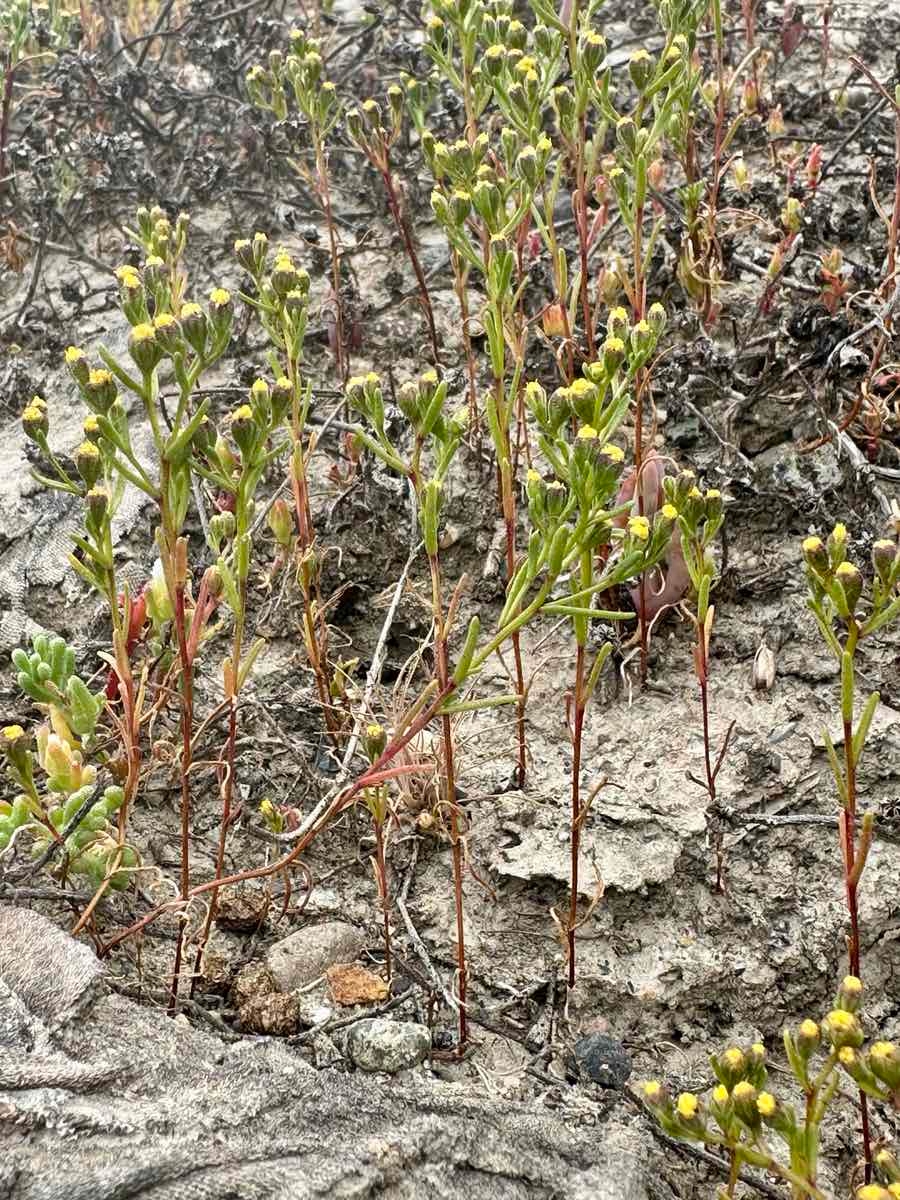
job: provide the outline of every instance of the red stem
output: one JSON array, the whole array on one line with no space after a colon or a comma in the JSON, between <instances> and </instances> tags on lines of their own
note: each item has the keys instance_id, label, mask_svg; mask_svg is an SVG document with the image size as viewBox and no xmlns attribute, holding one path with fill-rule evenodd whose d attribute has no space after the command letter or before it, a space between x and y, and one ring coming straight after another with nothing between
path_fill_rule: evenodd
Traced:
<instances>
[{"instance_id":1,"label":"red stem","mask_svg":"<svg viewBox=\"0 0 900 1200\"><path fill-rule=\"evenodd\" d=\"M572 808L570 886L570 907L567 933L568 943L568 988L574 988L576 980L575 938L578 919L578 900L579 858L581 825L580 777L582 742L585 707L583 695L584 686L585 648L579 644L577 648L574 700L573 749L572 781L571 792Z\"/></svg>"}]
</instances>

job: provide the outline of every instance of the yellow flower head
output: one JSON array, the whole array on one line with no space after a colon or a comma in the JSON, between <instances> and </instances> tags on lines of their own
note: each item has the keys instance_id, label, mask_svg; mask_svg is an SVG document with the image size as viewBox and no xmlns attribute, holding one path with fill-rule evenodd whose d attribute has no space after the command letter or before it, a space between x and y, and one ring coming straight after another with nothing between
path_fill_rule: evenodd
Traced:
<instances>
[{"instance_id":1,"label":"yellow flower head","mask_svg":"<svg viewBox=\"0 0 900 1200\"><path fill-rule=\"evenodd\" d=\"M731 1047L724 1052L722 1056L723 1061L730 1070L739 1071L743 1069L745 1062L743 1053L738 1047Z\"/></svg>"},{"instance_id":2,"label":"yellow flower head","mask_svg":"<svg viewBox=\"0 0 900 1200\"><path fill-rule=\"evenodd\" d=\"M221 287L217 287L212 290L210 294L210 302L215 305L221 307L229 304L231 300L231 295L229 291Z\"/></svg>"},{"instance_id":3,"label":"yellow flower head","mask_svg":"<svg viewBox=\"0 0 900 1200\"><path fill-rule=\"evenodd\" d=\"M680 1117L685 1120L690 1121L696 1117L699 1107L699 1101L696 1095L692 1093L684 1092L679 1095L676 1104L676 1109Z\"/></svg>"},{"instance_id":4,"label":"yellow flower head","mask_svg":"<svg viewBox=\"0 0 900 1200\"><path fill-rule=\"evenodd\" d=\"M816 1022L811 1019L807 1018L800 1024L800 1034L806 1039L813 1040L819 1037L820 1032L819 1027Z\"/></svg>"},{"instance_id":5,"label":"yellow flower head","mask_svg":"<svg viewBox=\"0 0 900 1200\"><path fill-rule=\"evenodd\" d=\"M627 524L628 532L634 537L641 541L647 541L650 534L650 527L648 519L643 516L634 516L629 519Z\"/></svg>"},{"instance_id":6,"label":"yellow flower head","mask_svg":"<svg viewBox=\"0 0 900 1200\"><path fill-rule=\"evenodd\" d=\"M840 578L851 578L856 576L859 572L855 565L849 561L844 561L837 566L835 574Z\"/></svg>"},{"instance_id":7,"label":"yellow flower head","mask_svg":"<svg viewBox=\"0 0 900 1200\"><path fill-rule=\"evenodd\" d=\"M848 975L843 978L841 985L841 989L845 996L850 997L859 997L864 989L861 981L858 977L852 975ZM848 564L841 564L837 571L840 571L843 566Z\"/></svg>"},{"instance_id":8,"label":"yellow flower head","mask_svg":"<svg viewBox=\"0 0 900 1200\"><path fill-rule=\"evenodd\" d=\"M153 341L155 338L155 331L153 325L146 323L141 323L133 327L131 334L133 341L138 342Z\"/></svg>"},{"instance_id":9,"label":"yellow flower head","mask_svg":"<svg viewBox=\"0 0 900 1200\"><path fill-rule=\"evenodd\" d=\"M655 1080L644 1082L643 1089L645 1099L651 1104L655 1104L661 1101L663 1094L662 1086L659 1081Z\"/></svg>"},{"instance_id":10,"label":"yellow flower head","mask_svg":"<svg viewBox=\"0 0 900 1200\"><path fill-rule=\"evenodd\" d=\"M821 538L814 536L809 536L802 541L802 548L805 553L809 554L817 552L823 545Z\"/></svg>"},{"instance_id":11,"label":"yellow flower head","mask_svg":"<svg viewBox=\"0 0 900 1200\"><path fill-rule=\"evenodd\" d=\"M530 468L527 473L527 483L538 483L541 481L542 477L540 473L532 468Z\"/></svg>"},{"instance_id":12,"label":"yellow flower head","mask_svg":"<svg viewBox=\"0 0 900 1200\"><path fill-rule=\"evenodd\" d=\"M773 1116L777 1108L777 1100L771 1093L764 1091L759 1094L756 1101L757 1109L762 1117L766 1118Z\"/></svg>"},{"instance_id":13,"label":"yellow flower head","mask_svg":"<svg viewBox=\"0 0 900 1200\"><path fill-rule=\"evenodd\" d=\"M856 1200L891 1200L891 1193L886 1189L876 1184L867 1184L856 1191Z\"/></svg>"},{"instance_id":14,"label":"yellow flower head","mask_svg":"<svg viewBox=\"0 0 900 1200\"><path fill-rule=\"evenodd\" d=\"M0 732L5 740L13 742L24 735L24 728L17 724L13 724L4 727Z\"/></svg>"},{"instance_id":15,"label":"yellow flower head","mask_svg":"<svg viewBox=\"0 0 900 1200\"><path fill-rule=\"evenodd\" d=\"M75 452L75 456L79 456L83 458L98 459L100 455L99 451L96 445L89 441L83 441L77 448Z\"/></svg>"},{"instance_id":16,"label":"yellow flower head","mask_svg":"<svg viewBox=\"0 0 900 1200\"><path fill-rule=\"evenodd\" d=\"M713 1100L718 1104L723 1105L727 1103L729 1098L729 1093L727 1088L722 1084L718 1084L714 1089L712 1095Z\"/></svg>"},{"instance_id":17,"label":"yellow flower head","mask_svg":"<svg viewBox=\"0 0 900 1200\"><path fill-rule=\"evenodd\" d=\"M90 373L88 383L91 388L100 388L108 385L111 381L111 376L109 371L104 369L93 369Z\"/></svg>"},{"instance_id":18,"label":"yellow flower head","mask_svg":"<svg viewBox=\"0 0 900 1200\"><path fill-rule=\"evenodd\" d=\"M535 70L537 65L536 60L532 57L528 56L524 56L516 63L515 70L523 75Z\"/></svg>"},{"instance_id":19,"label":"yellow flower head","mask_svg":"<svg viewBox=\"0 0 900 1200\"><path fill-rule=\"evenodd\" d=\"M752 1098L756 1091L752 1084L746 1081L740 1081L735 1086L733 1090L733 1097L737 1100L747 1100Z\"/></svg>"},{"instance_id":20,"label":"yellow flower head","mask_svg":"<svg viewBox=\"0 0 900 1200\"><path fill-rule=\"evenodd\" d=\"M857 1024L856 1018L853 1014L841 1009L835 1009L829 1013L827 1019L831 1034L841 1034L848 1033L854 1030Z\"/></svg>"},{"instance_id":21,"label":"yellow flower head","mask_svg":"<svg viewBox=\"0 0 900 1200\"><path fill-rule=\"evenodd\" d=\"M173 314L164 312L157 315L154 319L153 324L156 329L163 330L167 330L176 327L177 323Z\"/></svg>"},{"instance_id":22,"label":"yellow flower head","mask_svg":"<svg viewBox=\"0 0 900 1200\"><path fill-rule=\"evenodd\" d=\"M595 390L595 386L588 380L584 378L578 378L571 383L569 391L575 397L588 395Z\"/></svg>"},{"instance_id":23,"label":"yellow flower head","mask_svg":"<svg viewBox=\"0 0 900 1200\"><path fill-rule=\"evenodd\" d=\"M844 543L847 539L847 529L843 523L837 523L832 532L832 540L836 543Z\"/></svg>"},{"instance_id":24,"label":"yellow flower head","mask_svg":"<svg viewBox=\"0 0 900 1200\"><path fill-rule=\"evenodd\" d=\"M601 449L602 454L614 462L619 463L624 460L624 451L619 447L612 443L607 443Z\"/></svg>"},{"instance_id":25,"label":"yellow flower head","mask_svg":"<svg viewBox=\"0 0 900 1200\"><path fill-rule=\"evenodd\" d=\"M583 425L577 432L576 437L580 440L591 440L597 438L597 430L593 427L589 425Z\"/></svg>"},{"instance_id":26,"label":"yellow flower head","mask_svg":"<svg viewBox=\"0 0 900 1200\"><path fill-rule=\"evenodd\" d=\"M83 430L86 435L94 434L99 431L99 423L95 414L91 413L85 419L83 423Z\"/></svg>"},{"instance_id":27,"label":"yellow flower head","mask_svg":"<svg viewBox=\"0 0 900 1200\"><path fill-rule=\"evenodd\" d=\"M83 350L77 347L69 345L65 352L65 363L70 366L84 359L85 355Z\"/></svg>"},{"instance_id":28,"label":"yellow flower head","mask_svg":"<svg viewBox=\"0 0 900 1200\"><path fill-rule=\"evenodd\" d=\"M706 494L708 499L718 499L721 495L720 490L713 488L708 489Z\"/></svg>"},{"instance_id":29,"label":"yellow flower head","mask_svg":"<svg viewBox=\"0 0 900 1200\"><path fill-rule=\"evenodd\" d=\"M673 521L677 519L678 513L674 505L667 503L662 506L661 511L662 515L667 519Z\"/></svg>"},{"instance_id":30,"label":"yellow flower head","mask_svg":"<svg viewBox=\"0 0 900 1200\"><path fill-rule=\"evenodd\" d=\"M249 405L245 404L238 407L231 415L230 419L232 422L249 421L253 421L253 412Z\"/></svg>"}]
</instances>

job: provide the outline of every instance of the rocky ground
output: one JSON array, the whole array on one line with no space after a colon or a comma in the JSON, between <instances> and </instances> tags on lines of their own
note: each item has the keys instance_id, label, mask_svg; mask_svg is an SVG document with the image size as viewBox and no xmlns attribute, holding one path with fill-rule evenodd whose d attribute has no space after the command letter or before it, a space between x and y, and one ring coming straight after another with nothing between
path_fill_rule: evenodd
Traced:
<instances>
[{"instance_id":1,"label":"rocky ground","mask_svg":"<svg viewBox=\"0 0 900 1200\"><path fill-rule=\"evenodd\" d=\"M627 646L618 647L586 726L585 755L590 781L610 780L594 801L581 844L584 902L601 896L579 935L579 983L568 999L561 981L563 954L550 910L565 901L569 879L565 699L574 667L567 632L548 621L526 631L530 773L525 791L509 788L514 733L504 708L461 717L457 731L467 834L466 935L471 970L472 1048L463 1062L453 1055L454 914L448 843L415 823L411 796L391 842L397 974L387 990L367 821L350 812L314 842L287 900L281 882L227 892L195 995L170 1033L161 1015L176 926L163 917L106 959L107 1009L176 1057L189 1020L209 1076L217 1057L260 1056L274 1076L294 1071L314 1096L301 1120L327 1123L374 1088L348 1138L393 1138L425 1110L427 1129L409 1127L393 1177L359 1161L340 1194L583 1196L610 1176L627 1198L714 1196L718 1167L665 1145L629 1088L652 1074L679 1088L705 1089L708 1053L731 1041L763 1040L777 1061L782 1028L827 1009L844 967L845 913L834 798L821 729L839 735L837 671L805 606L799 540L843 520L861 554L893 525L900 474L894 337L884 344L878 418L837 431L867 372L878 331L885 233L867 192L870 161L876 194L890 211L894 169L891 113L848 62L855 54L886 84L895 77L900 16L887 5L833 3L825 63L821 5L808 5L798 47L785 55L785 13L772 2L757 5L759 39L774 54L767 87L797 145L822 144L823 182L807 209L802 240L767 311L760 304L785 182L761 121L748 123L738 142L754 177L749 196L726 187L722 316L704 331L674 278L679 223L664 227L649 288L671 312L670 346L653 382L659 449L726 493L726 517L712 669L713 741L734 726L719 785L727 890L717 894L700 773L702 742L689 627L673 613L654 628L649 685L640 687ZM49 400L54 447L69 453L80 437L81 405L60 362L66 344L125 346L110 269L123 259L133 207L157 200L192 214L187 264L195 291L240 282L231 243L259 227L309 267L318 301L308 341L317 415L332 412L340 397L328 347L325 240L314 203L284 165L292 129L274 128L244 103L239 78L300 17L292 5L214 3L181 10L161 62L112 30L91 54L63 54L41 92L24 100L12 128L13 183L0 192L0 225L15 235L0 263L0 701L4 718L34 721L9 672L9 652L41 628L72 638L87 673L110 638L100 611L65 561L78 514L31 479L18 414L36 391ZM266 797L308 815L336 779L300 643L298 598L281 579L267 587L261 571L252 600L255 630L267 639L243 707L238 774L243 813L229 840L228 868L238 872L277 854L256 816ZM409 516L400 484L374 468L348 485L332 476L340 441L329 433L315 462L314 515L333 593L335 641L361 689L409 550ZM331 158L354 317L353 373L374 369L397 385L427 365L425 327L376 182L339 134ZM900 1036L897 868L900 689L896 635L865 649L860 683L882 693L859 786L879 829L860 897L868 1020L884 1037ZM412 6L389 4L371 11L340 4L327 24L330 74L346 94L379 94L400 72L422 64ZM491 620L504 585L496 570L489 467L471 453L451 480L445 527L447 577L470 576L464 607ZM156 874L97 912L105 933L124 927L171 894L177 861L178 804L170 771L153 770L133 817L133 842ZM466 384L445 242L429 216L427 173L412 143L398 165L431 289L452 392ZM427 564L414 561L392 624L376 707L388 724L410 684L404 667L429 628ZM0 878L0 899L41 911L66 929L89 898L37 875L26 882ZM120 510L119 555L136 582L150 571L152 514L135 499ZM207 385L242 389L265 367L262 337L242 321L228 356ZM213 773L199 783L192 846L197 879L211 876L220 821ZM820 306L820 254L837 244L851 268L850 302L833 317ZM843 1197L857 1151L849 1121L828 1128L822 1177ZM639 46L652 23L637 0L606 5L604 24L611 46ZM513 1168L516 1120L531 1121L558 1174ZM446 1121L484 1123L500 1150L479 1168L471 1142L439 1142ZM399 1072L403 1095L386 1122L375 1115L389 1094L368 1072ZM201 703L211 710L219 694L214 645L200 680ZM772 686L754 687L753 665L761 649L775 656ZM500 660L483 679L487 690L508 688ZM145 1195L132 1179L94 1195ZM9 1178L11 1196L56 1195ZM879 1110L874 1134L891 1141L897 1130ZM208 1125L212 1142L230 1118L217 1107ZM273 1189L202 1194L301 1195ZM536 348L532 373L548 370Z\"/></svg>"}]
</instances>

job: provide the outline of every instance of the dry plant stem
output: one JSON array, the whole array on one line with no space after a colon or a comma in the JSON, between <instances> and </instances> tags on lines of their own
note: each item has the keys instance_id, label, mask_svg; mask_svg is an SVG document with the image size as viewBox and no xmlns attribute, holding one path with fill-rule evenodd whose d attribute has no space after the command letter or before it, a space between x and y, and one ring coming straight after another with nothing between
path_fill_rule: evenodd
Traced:
<instances>
[{"instance_id":1,"label":"dry plant stem","mask_svg":"<svg viewBox=\"0 0 900 1200\"><path fill-rule=\"evenodd\" d=\"M390 918L390 903L387 870L384 841L384 822L377 818L374 822L374 829L376 845L376 874L380 900L382 908L385 950L385 963L387 980L390 984L392 977L392 960Z\"/></svg>"},{"instance_id":2,"label":"dry plant stem","mask_svg":"<svg viewBox=\"0 0 900 1200\"><path fill-rule=\"evenodd\" d=\"M6 155L9 133L9 124L12 105L13 79L15 69L10 60L11 52L7 51L4 67L2 97L0 97L0 195L6 190L7 183L6 176Z\"/></svg>"},{"instance_id":3,"label":"dry plant stem","mask_svg":"<svg viewBox=\"0 0 900 1200\"><path fill-rule=\"evenodd\" d=\"M195 886L188 896L190 900L218 888L274 875L291 866L322 830L352 803L357 795L366 788L377 786L391 779L422 771L421 764L416 764L392 767L390 763L432 720L458 686L452 678L445 687L435 692L433 687L428 690L431 700L421 706L419 714L408 726L403 733L392 741L378 760L349 786L336 794L326 805L317 808L314 820L309 822L298 837L291 851L275 862ZM165 912L170 911L174 905L170 902L159 905L105 943L100 952L101 957L108 955L115 946L138 933ZM491 653L497 648L491 645Z\"/></svg>"},{"instance_id":4,"label":"dry plant stem","mask_svg":"<svg viewBox=\"0 0 900 1200\"><path fill-rule=\"evenodd\" d=\"M193 666L188 652L185 621L184 584L179 584L176 589L174 612L174 621L179 652L182 696L181 712L182 752L180 767L181 771L181 861L180 884L181 899L186 904L190 891L190 827L191 807L190 770L192 755L193 706ZM185 919L180 919L179 924L170 990L169 1015L176 1015L185 929Z\"/></svg>"},{"instance_id":5,"label":"dry plant stem","mask_svg":"<svg viewBox=\"0 0 900 1200\"><path fill-rule=\"evenodd\" d=\"M467 282L468 268L462 266L459 256L455 250L451 250L451 259L454 276L454 285L460 310L463 344L466 357L468 383L469 427L477 440L480 436L480 429L477 394L475 358L469 328L470 314L469 310Z\"/></svg>"},{"instance_id":6,"label":"dry plant stem","mask_svg":"<svg viewBox=\"0 0 900 1200\"><path fill-rule=\"evenodd\" d=\"M576 164L577 223L580 260L580 299L585 329L584 332L589 362L595 358L595 343L592 310L589 297L588 286L589 271L588 262L589 247L588 206L586 191L587 184L585 165L586 127L586 113L580 116Z\"/></svg>"},{"instance_id":7,"label":"dry plant stem","mask_svg":"<svg viewBox=\"0 0 900 1200\"><path fill-rule=\"evenodd\" d=\"M568 946L568 988L574 988L576 980L575 938L578 921L578 893L581 822L580 777L583 729L585 714L584 686L585 664L585 647L579 643L577 647L574 698L571 834L570 907L567 932Z\"/></svg>"},{"instance_id":8,"label":"dry plant stem","mask_svg":"<svg viewBox=\"0 0 900 1200\"><path fill-rule=\"evenodd\" d=\"M424 275L397 192L389 163L381 172L387 194L389 207L396 227L403 241L405 249L416 278L422 306L425 312L429 333L433 364L438 367L440 363L433 309Z\"/></svg>"},{"instance_id":9,"label":"dry plant stem","mask_svg":"<svg viewBox=\"0 0 900 1200\"><path fill-rule=\"evenodd\" d=\"M456 794L453 737L450 715L445 713L441 717L445 781L445 800L449 816L456 920L458 1023L458 1053L462 1056L468 1040L467 999L467 974L465 950L462 847ZM439 691L444 691L450 684L447 638L444 624L439 561L435 555L428 555L432 586L432 600L435 631L435 673Z\"/></svg>"},{"instance_id":10,"label":"dry plant stem","mask_svg":"<svg viewBox=\"0 0 900 1200\"><path fill-rule=\"evenodd\" d=\"M298 574L303 600L306 650L314 676L325 723L330 738L335 745L339 741L340 723L334 713L331 702L331 680L327 655L327 625L317 582L317 571L314 567L314 536L306 474L306 466L298 406L294 414L293 429L294 446L291 457L289 472L298 530L298 551L300 558ZM295 382L295 396L299 395L299 382ZM292 373L296 372L296 364L292 364Z\"/></svg>"},{"instance_id":11,"label":"dry plant stem","mask_svg":"<svg viewBox=\"0 0 900 1200\"><path fill-rule=\"evenodd\" d=\"M236 763L237 722L238 696L234 694L228 697L229 709L228 732L220 783L222 806L214 879L220 880L224 871L224 862L228 830L231 820ZM206 915L203 928L199 939L190 989L190 998L193 998L202 967L202 958L217 913L219 902L219 892L217 888L213 893ZM241 578L238 582L239 600L239 609L235 617L235 626L232 647L233 676L236 681L239 674L246 606L247 581Z\"/></svg>"},{"instance_id":12,"label":"dry plant stem","mask_svg":"<svg viewBox=\"0 0 900 1200\"><path fill-rule=\"evenodd\" d=\"M314 130L316 166L319 190L328 233L335 309L335 363L338 375L345 382L349 375L349 361L345 359L343 316L343 304L341 294L341 272L336 230L333 216L325 144L318 129Z\"/></svg>"},{"instance_id":13,"label":"dry plant stem","mask_svg":"<svg viewBox=\"0 0 900 1200\"><path fill-rule=\"evenodd\" d=\"M514 578L516 567L516 516L513 484L511 450L509 438L509 422L501 422L501 433L506 440L500 468L501 499L505 529L507 580L508 585ZM525 786L527 767L527 754L525 716L526 703L524 674L519 633L514 632L511 639L515 668L515 680L518 699L516 704L517 752L517 763L515 773L515 785L521 789ZM504 402L502 379L494 381L497 411L501 413Z\"/></svg>"},{"instance_id":14,"label":"dry plant stem","mask_svg":"<svg viewBox=\"0 0 900 1200\"><path fill-rule=\"evenodd\" d=\"M393 778L422 771L421 763L390 766L396 757L431 722L459 686L451 676L442 688L434 682L428 685L408 711L402 725L402 729L390 742L376 762L351 784L317 806L296 833L294 847L285 855L273 863L195 886L188 895L188 901L218 888L280 873L294 863L320 832L352 804L362 790L380 785ZM495 653L514 630L521 627L537 613L549 594L549 584L545 584L535 599L505 628L496 634L476 656L470 670L475 672ZM173 903L159 905L105 943L99 952L101 957L108 955L115 946L138 933L165 912L173 910Z\"/></svg>"},{"instance_id":15,"label":"dry plant stem","mask_svg":"<svg viewBox=\"0 0 900 1200\"><path fill-rule=\"evenodd\" d=\"M856 759L853 747L854 740L852 714L845 713L842 720L846 790L846 804L842 807L840 833L844 864L846 897L850 923L850 935L848 941L849 974L860 978L861 961L858 904L858 879L856 871L856 817L857 799L856 776ZM865 1168L865 1179L868 1183L872 1176L872 1155L867 1096L860 1088L859 1095L860 1124ZM850 624L847 649L852 655L855 650L858 636L858 628L855 621Z\"/></svg>"},{"instance_id":16,"label":"dry plant stem","mask_svg":"<svg viewBox=\"0 0 900 1200\"><path fill-rule=\"evenodd\" d=\"M642 483L643 449L643 404L647 373L644 367L635 374L634 456L635 474L635 492L639 515L644 516L644 500ZM633 300L634 319L636 323L644 318L646 299L643 271L643 247L642 230L644 210L642 205L636 205L633 246L634 293ZM646 574L642 572L639 583L640 603L638 617L640 652L640 676L642 683L646 682L648 671L649 626L646 617Z\"/></svg>"},{"instance_id":17,"label":"dry plant stem","mask_svg":"<svg viewBox=\"0 0 900 1200\"><path fill-rule=\"evenodd\" d=\"M704 630L698 627L698 640L695 650L700 689L706 784L710 810L714 812L716 804L716 773L712 760L709 713L708 674L709 664ZM724 878L724 855L721 834L717 833L715 837L716 875L715 891L721 895L725 893Z\"/></svg>"}]
</instances>

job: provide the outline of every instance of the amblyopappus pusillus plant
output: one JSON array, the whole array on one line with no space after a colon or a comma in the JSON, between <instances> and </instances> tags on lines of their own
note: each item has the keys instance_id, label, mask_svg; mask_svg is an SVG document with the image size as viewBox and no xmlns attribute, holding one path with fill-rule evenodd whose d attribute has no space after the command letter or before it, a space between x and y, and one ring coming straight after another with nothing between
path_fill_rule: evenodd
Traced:
<instances>
[{"instance_id":1,"label":"amblyopappus pusillus plant","mask_svg":"<svg viewBox=\"0 0 900 1200\"><path fill-rule=\"evenodd\" d=\"M674 1098L664 1084L654 1080L643 1085L643 1098L668 1135L681 1140L698 1142L725 1155L729 1183L720 1195L732 1200L743 1166L760 1167L789 1185L794 1200L828 1200L818 1181L821 1126L829 1110L840 1121L841 1080L853 1081L868 1096L896 1111L900 1106L900 1050L894 1042L879 1040L867 1044L859 1011L864 988L856 976L846 976L842 982L833 1007L820 1023L808 1018L783 1035L790 1087L800 1102L771 1085L765 1048L758 1042L746 1049L733 1046L710 1060L717 1083L706 1098L685 1091ZM857 1200L895 1200L900 1193L900 1169L892 1153L884 1148L875 1155L874 1170L884 1181L884 1186L869 1181L855 1192Z\"/></svg>"},{"instance_id":2,"label":"amblyopappus pusillus plant","mask_svg":"<svg viewBox=\"0 0 900 1200\"><path fill-rule=\"evenodd\" d=\"M809 592L807 602L825 642L840 667L841 749L824 729L823 738L840 805L839 833L849 930L847 938L848 967L853 976L861 976L861 936L857 894L873 838L875 820L873 812L858 813L858 771L870 726L880 700L878 692L870 693L857 714L856 663L864 643L900 617L900 596L896 593L900 576L900 555L896 541L889 538L877 539L871 549L872 578L869 583L848 555L849 538L844 524L837 524L825 542L817 536L807 536L802 545ZM860 1088L860 1111L864 1151L867 1167L872 1162L865 1088Z\"/></svg>"}]
</instances>

